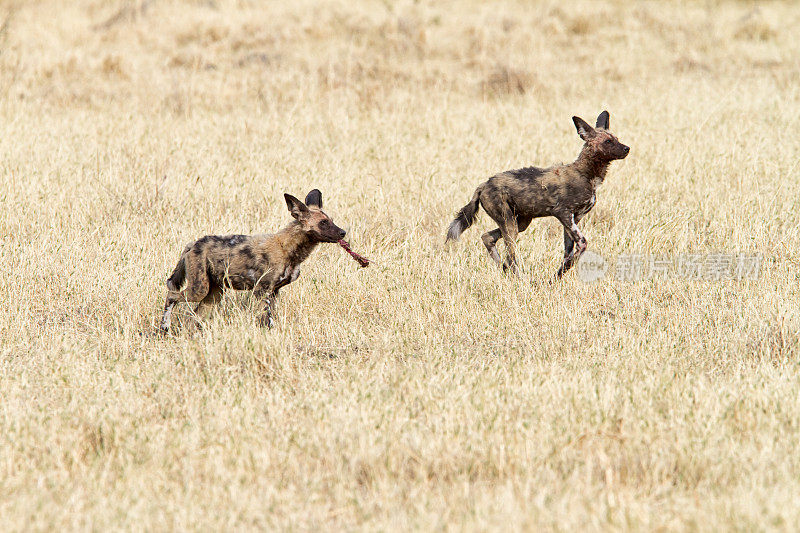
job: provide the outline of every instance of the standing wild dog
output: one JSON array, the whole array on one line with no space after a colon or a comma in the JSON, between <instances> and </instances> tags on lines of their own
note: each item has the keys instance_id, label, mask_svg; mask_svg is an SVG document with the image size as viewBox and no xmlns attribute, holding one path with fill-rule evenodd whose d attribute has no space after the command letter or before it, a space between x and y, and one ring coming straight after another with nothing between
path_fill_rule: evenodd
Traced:
<instances>
[{"instance_id":1,"label":"standing wild dog","mask_svg":"<svg viewBox=\"0 0 800 533\"><path fill-rule=\"evenodd\" d=\"M207 315L211 308L220 301L223 287L238 290L252 290L255 296L263 302L263 312L259 320L262 326L273 327L272 315L279 289L295 281L299 275L299 266L320 242L334 243L343 238L346 232L334 224L330 217L322 211L322 194L315 188L307 196L304 203L292 195L284 194L289 211L296 220L275 234L206 236L186 246L171 276L167 281L168 292L161 327L165 333L169 331L172 308L179 302L200 302L194 312L200 317ZM180 290L185 281L186 287Z\"/></svg>"},{"instance_id":2,"label":"standing wild dog","mask_svg":"<svg viewBox=\"0 0 800 533\"><path fill-rule=\"evenodd\" d=\"M507 256L502 268L517 273L515 243L518 233L525 230L533 218L553 216L563 225L565 250L563 262L557 273L559 278L572 267L587 247L587 243L577 224L593 207L596 201L595 190L603 182L610 161L626 158L630 149L609 132L609 113L605 110L598 116L595 129L578 117L572 117L578 133L585 143L576 161L567 165L557 165L546 169L531 167L508 171L495 175L477 188L469 204L460 210L449 227L446 240L456 240L462 232L474 223L480 204L499 227L482 235L482 240L493 260L501 266L501 259L496 247L497 242L501 237L505 241Z\"/></svg>"}]
</instances>

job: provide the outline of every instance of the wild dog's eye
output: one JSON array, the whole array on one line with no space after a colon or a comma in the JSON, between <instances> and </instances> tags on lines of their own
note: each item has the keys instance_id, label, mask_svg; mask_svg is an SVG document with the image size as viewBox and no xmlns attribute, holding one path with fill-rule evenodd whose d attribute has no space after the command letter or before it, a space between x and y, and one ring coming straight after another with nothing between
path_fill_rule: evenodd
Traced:
<instances>
[{"instance_id":1,"label":"wild dog's eye","mask_svg":"<svg viewBox=\"0 0 800 533\"><path fill-rule=\"evenodd\" d=\"M328 220L325 220L321 221L320 225L322 228L326 228L330 226L330 222Z\"/></svg>"},{"instance_id":2,"label":"wild dog's eye","mask_svg":"<svg viewBox=\"0 0 800 533\"><path fill-rule=\"evenodd\" d=\"M612 139L607 139L603 142L605 143L603 144L610 145L613 143Z\"/></svg>"}]
</instances>

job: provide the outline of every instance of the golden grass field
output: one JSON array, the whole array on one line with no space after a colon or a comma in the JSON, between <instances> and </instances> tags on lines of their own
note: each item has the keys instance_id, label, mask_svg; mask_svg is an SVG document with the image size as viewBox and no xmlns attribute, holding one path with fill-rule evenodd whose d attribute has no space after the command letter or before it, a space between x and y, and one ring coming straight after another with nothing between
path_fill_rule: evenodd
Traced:
<instances>
[{"instance_id":1,"label":"golden grass field","mask_svg":"<svg viewBox=\"0 0 800 533\"><path fill-rule=\"evenodd\" d=\"M4 530L661 530L797 530L800 526L800 315L799 311L800 7L792 2L679 1L319 2L41 0L0 3L0 302L0 527ZM613 162L594 209L581 224L592 251L611 259L625 254L750 253L764 256L759 279L707 281L677 277L583 283L574 272L550 285L563 252L561 230L554 218L535 221L519 240L522 277L503 277L486 254L479 235L492 227L486 214L453 245L444 246L445 228L482 180L505 169L572 161L582 146L570 117L593 121L603 108L611 112L611 130L633 148L627 160ZM326 211L374 266L361 270L339 247L324 244L308 259L299 280L282 291L276 330L259 330L248 294L230 294L200 333L156 336L168 275L186 243L205 234L273 232L290 221L282 193L302 196L316 186L324 193Z\"/></svg>"}]
</instances>

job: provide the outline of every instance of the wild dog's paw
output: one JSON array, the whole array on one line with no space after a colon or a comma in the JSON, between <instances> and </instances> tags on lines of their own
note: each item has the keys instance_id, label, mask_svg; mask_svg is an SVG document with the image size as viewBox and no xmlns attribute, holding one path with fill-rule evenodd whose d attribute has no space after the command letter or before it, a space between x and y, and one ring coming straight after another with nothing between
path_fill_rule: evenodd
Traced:
<instances>
[{"instance_id":1,"label":"wild dog's paw","mask_svg":"<svg viewBox=\"0 0 800 533\"><path fill-rule=\"evenodd\" d=\"M172 310L174 303L166 307L163 314L162 319L160 323L159 328L163 334L168 334L170 330Z\"/></svg>"},{"instance_id":2,"label":"wild dog's paw","mask_svg":"<svg viewBox=\"0 0 800 533\"><path fill-rule=\"evenodd\" d=\"M258 322L260 327L265 327L271 330L275 325L274 320L271 314L265 314L260 316Z\"/></svg>"}]
</instances>

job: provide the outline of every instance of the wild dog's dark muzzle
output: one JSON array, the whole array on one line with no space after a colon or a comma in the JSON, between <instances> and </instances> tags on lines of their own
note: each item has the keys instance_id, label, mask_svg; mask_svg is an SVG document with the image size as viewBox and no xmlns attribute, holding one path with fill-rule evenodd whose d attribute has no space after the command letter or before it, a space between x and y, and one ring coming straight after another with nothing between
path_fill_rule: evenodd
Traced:
<instances>
[{"instance_id":1,"label":"wild dog's dark muzzle","mask_svg":"<svg viewBox=\"0 0 800 533\"><path fill-rule=\"evenodd\" d=\"M346 231L339 227L334 225L333 227L329 229L325 234L324 232L324 238L329 242L337 242L345 237Z\"/></svg>"}]
</instances>

